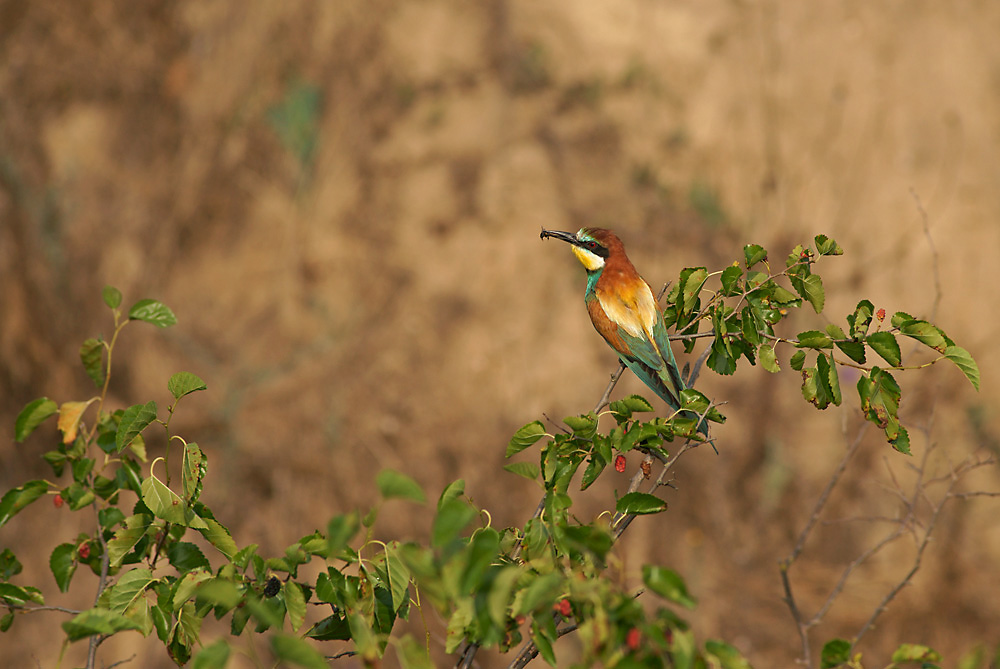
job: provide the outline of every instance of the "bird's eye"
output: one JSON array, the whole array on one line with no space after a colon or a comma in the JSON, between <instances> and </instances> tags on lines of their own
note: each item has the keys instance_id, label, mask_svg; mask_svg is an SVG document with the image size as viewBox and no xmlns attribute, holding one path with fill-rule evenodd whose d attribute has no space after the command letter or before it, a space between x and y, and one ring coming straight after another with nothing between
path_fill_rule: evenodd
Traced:
<instances>
[{"instance_id":1,"label":"bird's eye","mask_svg":"<svg viewBox=\"0 0 1000 669\"><path fill-rule=\"evenodd\" d=\"M595 242L591 241L592 242L588 242L587 246L589 250L594 251L596 251L599 245Z\"/></svg>"}]
</instances>

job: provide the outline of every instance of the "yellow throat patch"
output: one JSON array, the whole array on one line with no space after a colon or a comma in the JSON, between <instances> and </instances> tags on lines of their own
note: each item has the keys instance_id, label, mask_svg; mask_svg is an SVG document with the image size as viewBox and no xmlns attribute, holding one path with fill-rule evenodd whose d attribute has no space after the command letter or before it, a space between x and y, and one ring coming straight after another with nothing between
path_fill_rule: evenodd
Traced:
<instances>
[{"instance_id":1,"label":"yellow throat patch","mask_svg":"<svg viewBox=\"0 0 1000 669\"><path fill-rule=\"evenodd\" d=\"M575 255L588 271L594 271L603 267L605 263L605 260L599 256L583 248L573 245L572 250Z\"/></svg>"}]
</instances>

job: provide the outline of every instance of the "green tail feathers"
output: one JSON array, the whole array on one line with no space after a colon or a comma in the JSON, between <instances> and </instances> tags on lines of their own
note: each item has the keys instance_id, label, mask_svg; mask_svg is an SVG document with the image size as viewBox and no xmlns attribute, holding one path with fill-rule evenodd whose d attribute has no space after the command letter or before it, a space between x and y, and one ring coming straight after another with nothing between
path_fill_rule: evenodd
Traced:
<instances>
[{"instance_id":1,"label":"green tail feathers","mask_svg":"<svg viewBox=\"0 0 1000 669\"><path fill-rule=\"evenodd\" d=\"M660 370L655 370L639 360L620 355L622 362L641 380L675 411L679 410L680 406L679 393L685 386L675 365L666 365ZM705 436L708 436L708 427L706 419L702 419L697 428L698 432ZM697 420L700 416L690 411L682 411L680 415L686 419Z\"/></svg>"}]
</instances>

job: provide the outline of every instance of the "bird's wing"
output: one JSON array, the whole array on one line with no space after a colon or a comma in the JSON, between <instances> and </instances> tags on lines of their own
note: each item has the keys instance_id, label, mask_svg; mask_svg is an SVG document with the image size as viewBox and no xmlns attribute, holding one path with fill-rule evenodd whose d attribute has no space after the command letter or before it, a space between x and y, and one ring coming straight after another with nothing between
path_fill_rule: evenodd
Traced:
<instances>
[{"instance_id":1,"label":"bird's wing","mask_svg":"<svg viewBox=\"0 0 1000 669\"><path fill-rule=\"evenodd\" d=\"M588 304L592 319L598 330L619 353L625 363L652 389L674 408L678 406L679 390L683 387L670 346L663 320L649 286L642 280L635 283L614 289L596 291L596 300Z\"/></svg>"}]
</instances>

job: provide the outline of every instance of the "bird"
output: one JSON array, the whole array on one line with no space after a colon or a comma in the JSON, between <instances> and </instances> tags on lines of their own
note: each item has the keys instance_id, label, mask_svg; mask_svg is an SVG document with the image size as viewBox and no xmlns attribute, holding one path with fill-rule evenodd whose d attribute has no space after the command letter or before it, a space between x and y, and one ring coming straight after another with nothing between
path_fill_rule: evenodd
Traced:
<instances>
[{"instance_id":1,"label":"bird","mask_svg":"<svg viewBox=\"0 0 1000 669\"><path fill-rule=\"evenodd\" d=\"M680 391L686 388L673 355L663 317L649 284L643 279L627 256L622 242L614 232L605 228L585 227L575 233L542 229L540 239L555 238L569 243L574 254L587 271L585 302L590 318L596 330L617 353L622 362L675 412L680 410ZM707 425L703 420L698 427L699 432L707 435ZM696 415L690 412L682 412L683 417L696 419Z\"/></svg>"}]
</instances>

